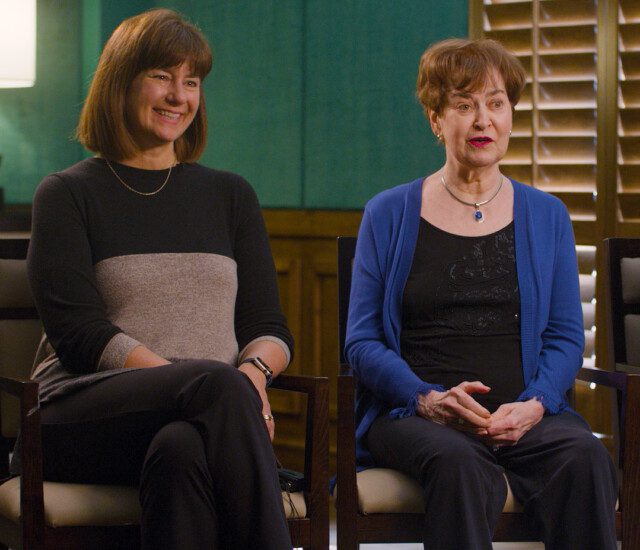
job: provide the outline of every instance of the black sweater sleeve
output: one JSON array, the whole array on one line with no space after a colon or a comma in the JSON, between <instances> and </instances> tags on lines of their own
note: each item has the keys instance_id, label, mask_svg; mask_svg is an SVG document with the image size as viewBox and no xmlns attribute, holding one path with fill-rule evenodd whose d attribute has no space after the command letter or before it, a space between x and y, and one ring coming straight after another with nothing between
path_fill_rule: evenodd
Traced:
<instances>
[{"instance_id":1,"label":"black sweater sleeve","mask_svg":"<svg viewBox=\"0 0 640 550\"><path fill-rule=\"evenodd\" d=\"M104 305L96 286L91 249L88 238L86 217L81 196L60 175L51 175L44 179L36 191L33 204L32 234L28 256L28 274L36 305L42 320L46 334L65 368L72 372L83 373L96 371L101 354L107 344L121 330L108 321Z\"/></svg>"},{"instance_id":2,"label":"black sweater sleeve","mask_svg":"<svg viewBox=\"0 0 640 550\"><path fill-rule=\"evenodd\" d=\"M281 309L275 267L262 215L256 195L247 182L239 177L238 185L242 191L236 194L236 221L234 245L234 256L237 264L238 284L238 292L236 300L235 317L236 334L240 351L255 338L267 335L279 338L286 344L293 356L293 339Z\"/></svg>"}]
</instances>

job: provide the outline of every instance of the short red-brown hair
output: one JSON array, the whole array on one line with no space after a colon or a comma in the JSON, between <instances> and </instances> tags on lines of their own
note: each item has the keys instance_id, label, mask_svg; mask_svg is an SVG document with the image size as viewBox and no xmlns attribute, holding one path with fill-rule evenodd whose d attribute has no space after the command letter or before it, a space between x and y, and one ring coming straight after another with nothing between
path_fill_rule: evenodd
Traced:
<instances>
[{"instance_id":1,"label":"short red-brown hair","mask_svg":"<svg viewBox=\"0 0 640 550\"><path fill-rule=\"evenodd\" d=\"M518 102L526 81L526 72L519 60L498 42L491 39L448 39L433 44L421 55L417 81L417 96L423 107L426 115L431 112L441 115L446 104L448 92L455 90L477 91L485 84L492 69L496 70L503 78L508 98L513 109Z\"/></svg>"},{"instance_id":2,"label":"short red-brown hair","mask_svg":"<svg viewBox=\"0 0 640 550\"><path fill-rule=\"evenodd\" d=\"M187 61L194 75L202 79L210 72L213 60L211 49L201 31L174 11L166 9L154 9L124 20L115 30L104 47L84 105L80 117L76 133L77 139L88 149L112 160L122 160L132 157L138 149L127 120L126 98L132 81L139 74L148 69L176 67ZM185 132L175 143L176 159L181 162L192 162L198 159L206 146L207 126L205 103L201 86L199 108L193 121Z\"/></svg>"}]
</instances>

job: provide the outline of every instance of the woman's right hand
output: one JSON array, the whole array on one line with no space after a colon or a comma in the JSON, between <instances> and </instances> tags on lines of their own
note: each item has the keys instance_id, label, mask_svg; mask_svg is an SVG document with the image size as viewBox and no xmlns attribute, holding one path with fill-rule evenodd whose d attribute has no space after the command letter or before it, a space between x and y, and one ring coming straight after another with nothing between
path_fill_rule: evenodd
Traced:
<instances>
[{"instance_id":1,"label":"woman's right hand","mask_svg":"<svg viewBox=\"0 0 640 550\"><path fill-rule=\"evenodd\" d=\"M488 410L470 396L475 393L488 393L491 389L479 381L467 382L466 381L444 392L432 390L427 395L419 395L418 400L417 414L436 423L447 425L457 430L478 435L486 435L491 421L491 416Z\"/></svg>"}]
</instances>

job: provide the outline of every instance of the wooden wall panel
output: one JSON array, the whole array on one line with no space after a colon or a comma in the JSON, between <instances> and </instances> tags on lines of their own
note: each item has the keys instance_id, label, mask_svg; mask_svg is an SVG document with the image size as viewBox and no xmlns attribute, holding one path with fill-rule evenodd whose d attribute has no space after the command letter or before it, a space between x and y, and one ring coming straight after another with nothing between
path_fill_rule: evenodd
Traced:
<instances>
[{"instance_id":1,"label":"wooden wall panel","mask_svg":"<svg viewBox=\"0 0 640 550\"><path fill-rule=\"evenodd\" d=\"M280 298L284 314L287 318L289 327L296 342L298 341L302 330L302 320L301 311L302 305L300 298L302 275L302 262L293 256L288 257L278 257L275 262L278 279ZM273 413L282 419L282 414L298 419L303 414L302 399L300 395L292 392L274 392L274 396L270 399ZM294 362L289 369L290 374L299 374L298 363Z\"/></svg>"},{"instance_id":2,"label":"wooden wall panel","mask_svg":"<svg viewBox=\"0 0 640 550\"><path fill-rule=\"evenodd\" d=\"M336 384L338 365L337 291L336 235L357 235L362 212L356 211L265 210L264 214L278 275L282 304L295 340L295 355L287 372L317 376L328 376L330 381L330 438L331 468L334 473L335 455ZM303 437L305 425L304 397L293 399L275 390L269 390L276 421L276 454L287 467L299 469L303 467Z\"/></svg>"}]
</instances>

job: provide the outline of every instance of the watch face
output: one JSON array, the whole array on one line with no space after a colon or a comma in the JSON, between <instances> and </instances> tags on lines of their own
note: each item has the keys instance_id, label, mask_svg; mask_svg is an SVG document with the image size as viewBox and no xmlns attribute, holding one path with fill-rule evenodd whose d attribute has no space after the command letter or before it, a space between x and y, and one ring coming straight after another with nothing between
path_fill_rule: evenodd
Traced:
<instances>
[{"instance_id":1,"label":"watch face","mask_svg":"<svg viewBox=\"0 0 640 550\"><path fill-rule=\"evenodd\" d=\"M272 371L268 366L261 358L257 357L254 360L254 364L257 364L261 370L265 371L269 373L269 375L272 375Z\"/></svg>"}]
</instances>

